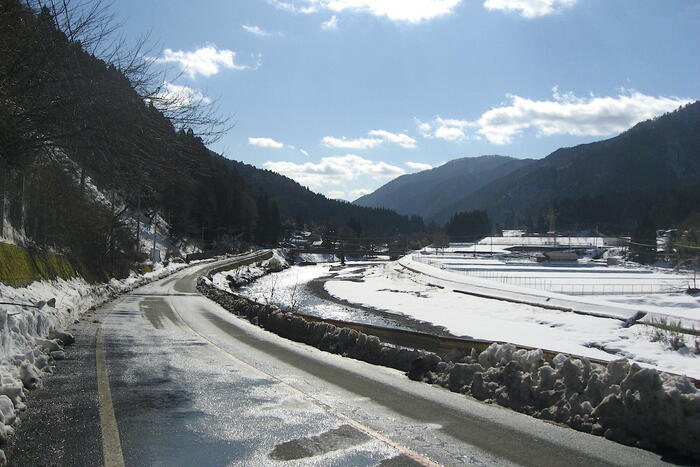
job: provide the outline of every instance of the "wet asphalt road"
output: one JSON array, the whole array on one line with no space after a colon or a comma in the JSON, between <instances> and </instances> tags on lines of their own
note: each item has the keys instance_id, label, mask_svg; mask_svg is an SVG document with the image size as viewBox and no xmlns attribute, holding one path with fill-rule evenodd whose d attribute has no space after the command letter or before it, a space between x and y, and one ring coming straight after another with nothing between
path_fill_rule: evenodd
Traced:
<instances>
[{"instance_id":1,"label":"wet asphalt road","mask_svg":"<svg viewBox=\"0 0 700 467\"><path fill-rule=\"evenodd\" d=\"M95 351L97 343L104 349L106 373L117 430L116 447L126 465L198 466L295 464L302 465L415 465L432 462L445 465L653 465L662 463L659 456L489 405L426 384L410 381L400 372L333 355L280 338L234 316L195 292L195 279L212 265L199 265L139 289L90 314L73 329L79 342L68 350L68 361L58 362L56 375L46 379L45 388L30 394L30 408L14 442L5 450L12 465L103 465L103 445L116 442L105 434L103 394L98 391ZM95 339L96 328L102 327L101 343Z\"/></svg>"}]
</instances>

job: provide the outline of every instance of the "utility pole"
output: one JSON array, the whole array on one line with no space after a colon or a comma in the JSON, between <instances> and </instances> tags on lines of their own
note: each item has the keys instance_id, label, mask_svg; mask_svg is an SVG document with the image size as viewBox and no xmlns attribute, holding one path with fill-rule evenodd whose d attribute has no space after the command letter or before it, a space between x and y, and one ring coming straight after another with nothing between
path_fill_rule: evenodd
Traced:
<instances>
[{"instance_id":1,"label":"utility pole","mask_svg":"<svg viewBox=\"0 0 700 467\"><path fill-rule=\"evenodd\" d=\"M136 246L137 252L141 252L140 239L141 214L141 197L140 190L137 196L137 210L136 214L137 218L136 239Z\"/></svg>"},{"instance_id":2,"label":"utility pole","mask_svg":"<svg viewBox=\"0 0 700 467\"><path fill-rule=\"evenodd\" d=\"M156 250L157 226L157 219L154 218L153 225L153 245L152 252L151 257L152 255L152 260L155 264L161 258L157 257Z\"/></svg>"}]
</instances>

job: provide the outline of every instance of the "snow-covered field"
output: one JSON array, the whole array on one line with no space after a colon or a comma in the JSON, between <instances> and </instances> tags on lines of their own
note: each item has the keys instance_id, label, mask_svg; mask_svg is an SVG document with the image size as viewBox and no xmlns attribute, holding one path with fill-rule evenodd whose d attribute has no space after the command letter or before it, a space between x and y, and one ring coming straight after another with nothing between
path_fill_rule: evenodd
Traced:
<instances>
[{"instance_id":1,"label":"snow-covered field","mask_svg":"<svg viewBox=\"0 0 700 467\"><path fill-rule=\"evenodd\" d=\"M448 247L438 249L443 254L481 253L506 254L510 252L509 248L518 247L577 247L596 248L611 243L611 239L606 239L602 237L568 237L540 236L536 237L506 236L504 231L504 236L496 237L486 237L475 243L450 243ZM435 253L436 249L432 248L424 248L425 253Z\"/></svg>"},{"instance_id":2,"label":"snow-covered field","mask_svg":"<svg viewBox=\"0 0 700 467\"><path fill-rule=\"evenodd\" d=\"M336 272L338 276L324 283L325 290L336 298L355 304L406 316L446 328L455 335L506 342L607 360L626 358L644 365L700 379L700 355L695 354L696 336L680 334L686 346L674 351L668 341L661 340L656 329L642 324L625 327L625 320L632 318L641 310L683 321L686 326L700 326L700 298L680 293L624 296L620 295L601 296L585 295L569 296L460 274L413 261L409 255L400 261L370 266L349 264L346 268L334 271L336 265L325 264L290 268L282 272L265 276L244 287L240 292L255 300L327 318L383 325L382 318L364 311L350 308L318 298L304 287L313 280ZM491 296L559 306L581 310L577 313L458 293L454 289L479 292ZM620 268L619 274L636 274L628 269ZM487 269L489 260L481 260L480 267ZM608 277L594 269L593 274L600 274L603 280ZM418 272L405 268L402 264L415 268ZM644 271L643 275L658 274Z\"/></svg>"},{"instance_id":3,"label":"snow-covered field","mask_svg":"<svg viewBox=\"0 0 700 467\"><path fill-rule=\"evenodd\" d=\"M123 280L113 280L107 284L90 284L80 278L35 282L24 288L13 288L0 283L0 442L4 442L7 437L13 433L13 427L18 421L18 413L25 409L25 390L40 387L42 376L53 372L52 361L65 358L61 345L71 337L60 332L70 325L91 307L98 305L116 295L186 267L185 264L173 263L167 266L156 264L154 271L143 275L133 275ZM4 463L4 453L0 449L0 464Z\"/></svg>"},{"instance_id":4,"label":"snow-covered field","mask_svg":"<svg viewBox=\"0 0 700 467\"><path fill-rule=\"evenodd\" d=\"M429 275L446 279L453 283L484 287L514 294L524 294L595 305L599 307L625 309L632 313L639 311L649 313L647 320L665 318L681 324L686 329L700 329L700 298L683 292L695 283L690 273L678 273L670 269L656 268L630 263L623 266L610 266L586 259L568 263L539 263L520 258L498 257L474 257L470 255L433 255L419 254L404 258L402 264L412 263L413 267Z\"/></svg>"},{"instance_id":5,"label":"snow-covered field","mask_svg":"<svg viewBox=\"0 0 700 467\"><path fill-rule=\"evenodd\" d=\"M624 328L624 322L616 317L606 318L550 309L456 293L448 284L427 276L405 269L395 262L368 271L363 282L342 280L344 275L353 276L357 274L350 269L336 279L326 283L326 289L334 296L355 303L403 314L446 327L454 334L512 343L608 360L624 357L642 364L654 366L664 370L700 378L700 355L694 354L694 336L685 336L687 346L677 351L660 341L652 342L653 329L641 324ZM700 299L693 298L700 307ZM635 312L630 308L630 316Z\"/></svg>"},{"instance_id":6,"label":"snow-covered field","mask_svg":"<svg viewBox=\"0 0 700 467\"><path fill-rule=\"evenodd\" d=\"M546 263L538 263L527 258L487 257L453 253L449 254L428 255L424 254L413 255L412 259L442 269L466 276L486 279L496 282L573 295L625 295L679 292L688 288L693 279L687 275L637 265L631 266L608 266L603 262L588 260L580 260L576 262Z\"/></svg>"}]
</instances>

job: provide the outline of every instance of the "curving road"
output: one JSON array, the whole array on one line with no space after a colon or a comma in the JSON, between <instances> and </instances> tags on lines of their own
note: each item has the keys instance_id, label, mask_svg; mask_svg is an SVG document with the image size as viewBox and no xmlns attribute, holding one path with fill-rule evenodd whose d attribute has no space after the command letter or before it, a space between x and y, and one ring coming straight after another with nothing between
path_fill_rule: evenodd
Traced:
<instances>
[{"instance_id":1,"label":"curving road","mask_svg":"<svg viewBox=\"0 0 700 467\"><path fill-rule=\"evenodd\" d=\"M79 340L44 389L31 395L29 416L18 432L17 441L6 450L13 465L265 465L286 461L318 465L586 465L662 465L660 455L625 446L493 406L427 384L410 381L400 372L333 355L281 338L240 319L195 292L196 278L208 270L240 260L236 258L193 267L131 292L89 316L73 329Z\"/></svg>"}]
</instances>

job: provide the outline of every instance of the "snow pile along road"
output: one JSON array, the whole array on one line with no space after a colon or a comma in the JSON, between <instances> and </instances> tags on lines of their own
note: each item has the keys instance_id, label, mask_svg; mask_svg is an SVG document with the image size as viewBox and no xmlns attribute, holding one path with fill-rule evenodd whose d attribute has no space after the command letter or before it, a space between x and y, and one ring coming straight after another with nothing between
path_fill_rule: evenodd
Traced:
<instances>
[{"instance_id":1,"label":"snow pile along road","mask_svg":"<svg viewBox=\"0 0 700 467\"><path fill-rule=\"evenodd\" d=\"M517 349L514 345L494 343L481 353L445 356L439 361L428 359L414 362L409 377L446 387L453 391L468 394L480 400L491 402L540 418L565 424L575 429L606 437L615 441L648 449L670 450L675 454L700 460L700 392L687 377L667 374L623 360L612 361L605 365L593 363L586 359L557 354L550 363L544 360L542 350Z\"/></svg>"},{"instance_id":2,"label":"snow pile along road","mask_svg":"<svg viewBox=\"0 0 700 467\"><path fill-rule=\"evenodd\" d=\"M143 275L133 274L124 280L113 280L106 284L90 284L80 278L35 282L24 288L13 288L0 283L0 444L14 433L13 427L19 422L18 414L25 409L26 391L40 387L42 377L53 372L53 361L66 358L62 347L75 341L70 334L61 331L79 319L84 312L128 291L181 269L187 265L174 263L167 266L158 265L154 271ZM6 462L4 452L0 449L0 466Z\"/></svg>"}]
</instances>

